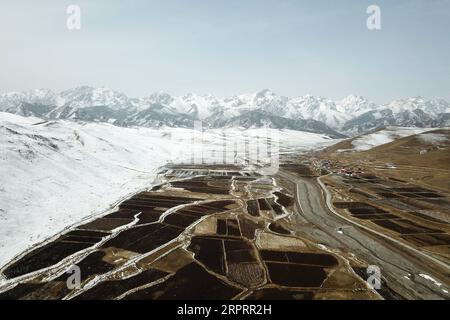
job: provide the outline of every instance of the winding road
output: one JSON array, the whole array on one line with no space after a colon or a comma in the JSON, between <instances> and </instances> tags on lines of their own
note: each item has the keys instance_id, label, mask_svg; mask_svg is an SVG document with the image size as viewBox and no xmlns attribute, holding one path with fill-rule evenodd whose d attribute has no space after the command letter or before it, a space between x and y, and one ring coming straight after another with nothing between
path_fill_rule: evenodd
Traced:
<instances>
[{"instance_id":1,"label":"winding road","mask_svg":"<svg viewBox=\"0 0 450 320\"><path fill-rule=\"evenodd\" d=\"M422 274L430 275L435 279L439 279L441 283L445 283L445 278L442 274L448 272L448 266L440 261L421 252L417 255L419 251L376 231L345 218L330 210L330 194L326 201L320 185L315 179L299 177L280 170L279 175L295 184L295 195L299 220L307 221L308 225L300 222L297 232L304 233L309 233L313 240L326 246L330 249L336 249L342 252L354 255L370 264L379 266L383 277L391 289L399 293L406 298L433 299L449 299L448 289L438 285L417 275Z\"/></svg>"}]
</instances>

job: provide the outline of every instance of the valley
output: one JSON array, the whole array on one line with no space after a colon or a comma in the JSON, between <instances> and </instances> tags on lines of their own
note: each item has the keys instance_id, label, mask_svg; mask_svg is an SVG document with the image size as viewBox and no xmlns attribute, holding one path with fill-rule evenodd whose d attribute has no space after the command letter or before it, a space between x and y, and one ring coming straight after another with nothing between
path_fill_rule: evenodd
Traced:
<instances>
[{"instance_id":1,"label":"valley","mask_svg":"<svg viewBox=\"0 0 450 320\"><path fill-rule=\"evenodd\" d=\"M130 317L133 311L143 313L143 309L123 305L143 303L150 316L204 319L254 316L274 318L324 314L349 316L392 315L382 307L400 304L383 300L409 301L402 314L424 308L417 301L450 301L450 41L450 1L312 1L81 1L70 5L60 1L1 1L2 38L0 91L0 303L11 304L11 315L30 310L38 316L40 301L44 300L43 315L93 316L83 305L101 302L100 316ZM375 301L358 313L349 304L361 304L360 300ZM34 303L32 308L17 308L17 300ZM67 308L72 302L83 307Z\"/></svg>"},{"instance_id":2,"label":"valley","mask_svg":"<svg viewBox=\"0 0 450 320\"><path fill-rule=\"evenodd\" d=\"M377 299L449 299L450 233L448 167L449 129L386 128L346 140L338 140L314 133L284 130L263 139L250 140L243 144L243 150L223 149L224 145L237 143L235 136L259 137L264 131L225 131L206 130L199 141L194 139L189 152L180 152L190 131L185 129L132 129L103 124L81 124L0 114L3 118L5 155L18 166L8 168L12 178L0 194L19 203L28 203L7 189L21 173L17 168L54 168L52 181L33 178L26 190L31 204L19 211L12 206L4 207L2 215L12 229L3 228L2 242L11 241L0 270L0 299L132 299L250 299L342 299L346 300ZM82 206L81 189L68 178L69 168L85 174L83 180L97 195L83 196L88 201ZM29 233L41 241L28 238L24 228L14 227L14 221L25 215L34 229ZM36 184L53 192L56 206L42 202ZM268 171L268 151L277 149L276 159ZM249 145L259 141L269 144L254 146L259 152L252 158ZM68 285L74 269L79 271L76 286ZM150 154L159 154L159 159L149 163L144 158ZM71 191L66 199L60 189L62 184ZM192 162L192 152L203 155L198 162ZM51 214L39 214L52 208L62 210ZM139 183L131 186L124 182L138 178ZM219 163L221 159L232 159L232 163ZM14 231L14 237L7 237L5 232ZM127 142L131 139L137 142L133 146Z\"/></svg>"},{"instance_id":3,"label":"valley","mask_svg":"<svg viewBox=\"0 0 450 320\"><path fill-rule=\"evenodd\" d=\"M159 172L161 183L122 202L107 214L96 217L59 234L57 238L27 252L4 267L2 273L6 279L0 293L0 299L309 299L449 299L449 229L447 218L449 201L447 194L407 183L371 175L358 178L332 173L319 177L316 166L304 155L283 155L279 170L275 175L267 176L245 166L172 164L162 167ZM432 200L434 213L424 213L412 204L399 205L392 197L385 198L387 188L402 198ZM81 285L79 289L68 290L66 269L76 264L81 269ZM381 286L377 291L366 283L368 265L376 265L381 271Z\"/></svg>"}]
</instances>

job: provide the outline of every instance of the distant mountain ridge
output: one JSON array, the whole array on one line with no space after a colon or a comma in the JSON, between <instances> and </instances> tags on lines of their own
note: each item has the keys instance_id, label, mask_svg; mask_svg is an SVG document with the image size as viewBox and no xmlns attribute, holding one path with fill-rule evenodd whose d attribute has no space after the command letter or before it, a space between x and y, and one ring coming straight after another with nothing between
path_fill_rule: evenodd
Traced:
<instances>
[{"instance_id":1,"label":"distant mountain ridge","mask_svg":"<svg viewBox=\"0 0 450 320\"><path fill-rule=\"evenodd\" d=\"M267 89L255 93L221 98L210 95L187 94L182 96L172 96L163 92L155 93L143 98L129 98L125 94L106 88L97 88L82 86L56 94L48 89L38 89L25 92L13 92L0 95L0 111L26 116L34 116L51 119L65 119L100 122L107 122L123 126L134 126L157 127L161 126L192 127L194 122L200 120L204 122L206 126L215 128L237 126L246 128L265 127L325 133L334 136L355 135L386 126L442 127L450 125L450 104L443 99L427 100L421 97L396 100L388 104L380 105L370 101L361 96L351 95L339 101L309 95L293 98L278 95Z\"/></svg>"}]
</instances>

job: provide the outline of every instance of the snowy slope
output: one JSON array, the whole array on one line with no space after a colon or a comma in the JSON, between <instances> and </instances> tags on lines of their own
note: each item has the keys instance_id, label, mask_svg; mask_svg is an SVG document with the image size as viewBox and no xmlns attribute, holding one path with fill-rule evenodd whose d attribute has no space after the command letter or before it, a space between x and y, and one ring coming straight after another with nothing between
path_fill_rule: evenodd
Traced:
<instances>
[{"instance_id":1,"label":"snowy slope","mask_svg":"<svg viewBox=\"0 0 450 320\"><path fill-rule=\"evenodd\" d=\"M162 133L156 132L149 129L127 129L105 124L77 124L65 121L42 123L41 119L25 118L0 113L0 199L0 266L15 255L34 243L42 241L47 237L91 214L102 212L121 197L150 184L154 177L154 169L164 163L170 153L169 147L161 137Z\"/></svg>"},{"instance_id":2,"label":"snowy slope","mask_svg":"<svg viewBox=\"0 0 450 320\"><path fill-rule=\"evenodd\" d=\"M436 129L430 128L419 128L397 127L389 127L387 128L373 133L365 134L353 139L352 143L354 151L363 151L368 150L383 144L389 143L397 139L417 134Z\"/></svg>"},{"instance_id":3,"label":"snowy slope","mask_svg":"<svg viewBox=\"0 0 450 320\"><path fill-rule=\"evenodd\" d=\"M332 128L340 128L345 122L351 118L350 114L346 112L341 112L334 101L320 97L316 97L308 95L290 100L290 116L293 117L298 116L304 119L311 119L322 122Z\"/></svg>"},{"instance_id":4,"label":"snowy slope","mask_svg":"<svg viewBox=\"0 0 450 320\"><path fill-rule=\"evenodd\" d=\"M150 187L155 175L156 169L168 161L177 162L190 160L191 152L197 154L206 148L223 148L222 138L228 141L238 137L263 135L268 133L265 129L244 130L234 129L220 129L208 130L203 133L203 139L192 142L191 138L194 134L198 136L199 132L183 128L125 128L103 123L80 123L63 120L52 120L48 121L33 117L24 117L0 112L0 266L30 246L39 242L86 217L103 212L122 198L143 188ZM303 150L326 146L337 142L325 135L287 130L268 130L270 137L276 132L284 149L294 148Z\"/></svg>"}]
</instances>

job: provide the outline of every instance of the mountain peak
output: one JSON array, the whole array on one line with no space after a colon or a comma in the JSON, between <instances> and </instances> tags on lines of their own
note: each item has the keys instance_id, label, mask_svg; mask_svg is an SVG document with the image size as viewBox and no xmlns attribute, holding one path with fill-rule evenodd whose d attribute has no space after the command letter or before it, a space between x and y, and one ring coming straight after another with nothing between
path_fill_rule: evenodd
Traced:
<instances>
[{"instance_id":1,"label":"mountain peak","mask_svg":"<svg viewBox=\"0 0 450 320\"><path fill-rule=\"evenodd\" d=\"M355 101L366 101L366 99L362 96L360 95L350 94L348 95L343 99L340 101L346 101L350 102Z\"/></svg>"},{"instance_id":2,"label":"mountain peak","mask_svg":"<svg viewBox=\"0 0 450 320\"><path fill-rule=\"evenodd\" d=\"M264 89L262 90L261 90L255 93L255 97L262 96L272 96L277 95L269 89Z\"/></svg>"},{"instance_id":3,"label":"mountain peak","mask_svg":"<svg viewBox=\"0 0 450 320\"><path fill-rule=\"evenodd\" d=\"M341 130L346 133L358 132L376 128L381 125L439 126L446 121L441 115L450 112L450 104L444 100L427 100L422 97L415 97L395 100L389 104L378 105L358 95L351 94L339 101L309 94L293 98L278 95L269 89L261 90L255 93L221 98L210 95L200 95L192 93L181 96L173 96L161 90L143 98L129 98L124 94L106 87L81 86L56 94L48 89L38 89L25 92L13 92L0 95L0 110L23 115L31 115L44 118L69 119L88 121L104 121L125 125L187 125L196 119L212 124L239 118L245 114L258 111L264 117L274 116L295 121L304 120L312 120L320 122L335 130ZM252 125L265 125L267 119L260 119L258 123ZM280 123L286 123L279 119Z\"/></svg>"}]
</instances>

